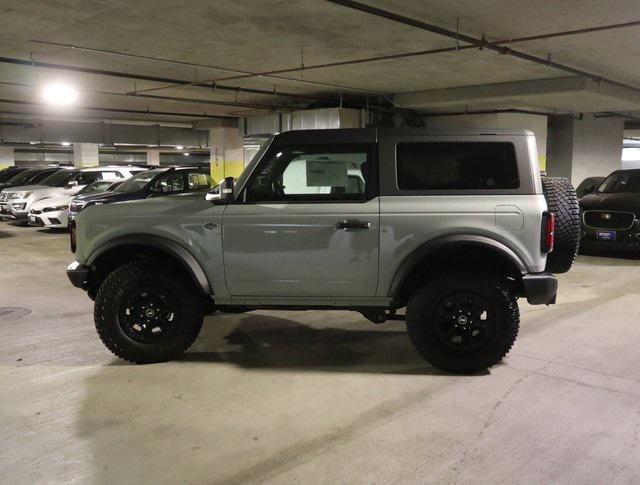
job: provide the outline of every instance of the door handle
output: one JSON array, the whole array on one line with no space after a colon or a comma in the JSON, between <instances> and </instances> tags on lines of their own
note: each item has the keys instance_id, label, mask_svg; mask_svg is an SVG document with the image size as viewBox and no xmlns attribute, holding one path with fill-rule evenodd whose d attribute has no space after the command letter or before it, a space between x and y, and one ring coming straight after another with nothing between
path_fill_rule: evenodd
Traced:
<instances>
[{"instance_id":1,"label":"door handle","mask_svg":"<svg viewBox=\"0 0 640 485\"><path fill-rule=\"evenodd\" d=\"M371 223L367 221L351 220L344 220L336 224L336 230L348 230L350 229L361 230L371 229Z\"/></svg>"}]
</instances>

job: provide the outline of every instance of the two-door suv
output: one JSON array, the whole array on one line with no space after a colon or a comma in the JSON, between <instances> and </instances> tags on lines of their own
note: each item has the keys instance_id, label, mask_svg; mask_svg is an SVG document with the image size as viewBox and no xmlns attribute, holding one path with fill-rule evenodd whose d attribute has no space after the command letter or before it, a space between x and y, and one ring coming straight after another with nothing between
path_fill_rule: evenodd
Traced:
<instances>
[{"instance_id":1,"label":"two-door suv","mask_svg":"<svg viewBox=\"0 0 640 485\"><path fill-rule=\"evenodd\" d=\"M67 270L70 281L95 299L95 323L102 342L117 356L137 364L165 361L184 353L198 336L206 312L261 309L343 309L357 311L375 323L405 318L411 340L426 360L438 367L457 372L472 372L498 363L510 350L519 329L518 297L526 297L530 304L554 304L558 282L551 273L567 271L575 259L580 233L579 211L574 190L565 179L540 179L534 134L528 132L482 131L435 134L423 129L369 128L365 129L296 131L279 134L266 143L236 182L229 177L208 195L175 196L87 208L77 216L75 260Z\"/></svg>"}]
</instances>

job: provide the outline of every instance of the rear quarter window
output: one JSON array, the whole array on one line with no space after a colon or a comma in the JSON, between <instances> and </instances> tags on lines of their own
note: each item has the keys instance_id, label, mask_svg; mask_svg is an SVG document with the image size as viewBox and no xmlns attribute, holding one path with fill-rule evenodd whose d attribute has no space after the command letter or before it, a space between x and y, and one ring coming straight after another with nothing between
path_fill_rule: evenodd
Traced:
<instances>
[{"instance_id":1,"label":"rear quarter window","mask_svg":"<svg viewBox=\"0 0 640 485\"><path fill-rule=\"evenodd\" d=\"M470 190L515 189L520 187L515 148L511 142L404 142L397 144L396 153L397 186L401 190Z\"/></svg>"}]
</instances>

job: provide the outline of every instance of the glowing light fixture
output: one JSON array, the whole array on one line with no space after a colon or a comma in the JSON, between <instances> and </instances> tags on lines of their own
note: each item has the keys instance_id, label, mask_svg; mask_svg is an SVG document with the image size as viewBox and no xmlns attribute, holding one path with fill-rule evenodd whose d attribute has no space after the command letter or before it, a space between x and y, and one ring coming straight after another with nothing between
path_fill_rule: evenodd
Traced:
<instances>
[{"instance_id":1,"label":"glowing light fixture","mask_svg":"<svg viewBox=\"0 0 640 485\"><path fill-rule=\"evenodd\" d=\"M178 150L182 150L184 147L180 145L176 145L178 146L174 147Z\"/></svg>"},{"instance_id":2,"label":"glowing light fixture","mask_svg":"<svg viewBox=\"0 0 640 485\"><path fill-rule=\"evenodd\" d=\"M189 156L190 155L187 151L186 153L185 151L184 156Z\"/></svg>"},{"instance_id":3,"label":"glowing light fixture","mask_svg":"<svg viewBox=\"0 0 640 485\"><path fill-rule=\"evenodd\" d=\"M71 144L70 142L64 141L60 144L63 146L70 146Z\"/></svg>"},{"instance_id":4,"label":"glowing light fixture","mask_svg":"<svg viewBox=\"0 0 640 485\"><path fill-rule=\"evenodd\" d=\"M45 86L42 93L43 100L48 104L59 106L68 106L74 104L78 98L78 91L72 86L65 83L52 83Z\"/></svg>"}]
</instances>

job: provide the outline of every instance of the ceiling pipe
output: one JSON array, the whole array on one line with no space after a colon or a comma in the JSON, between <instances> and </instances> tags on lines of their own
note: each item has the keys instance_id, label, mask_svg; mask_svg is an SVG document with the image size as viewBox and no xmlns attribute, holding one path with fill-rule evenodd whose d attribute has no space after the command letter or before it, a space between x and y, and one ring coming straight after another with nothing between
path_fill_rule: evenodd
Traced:
<instances>
[{"instance_id":1,"label":"ceiling pipe","mask_svg":"<svg viewBox=\"0 0 640 485\"><path fill-rule=\"evenodd\" d=\"M476 49L479 47L474 44L465 44L449 47L425 50L364 58L314 65L305 65L305 71L337 67L367 63L418 57L464 50ZM487 45L500 46L516 43L589 33L624 28L632 27L640 25L640 21L633 21L624 23L550 33L505 39L487 42ZM300 72L300 67L282 69L250 74L225 77L216 79L215 82L245 79L256 77Z\"/></svg>"},{"instance_id":2,"label":"ceiling pipe","mask_svg":"<svg viewBox=\"0 0 640 485\"><path fill-rule=\"evenodd\" d=\"M577 119L577 117L571 114L560 114L555 112L531 110L512 108L506 108L502 109L498 108L499 109L475 110L470 110L454 112L420 112L419 115L425 117L455 116L474 115L492 114L513 113L547 116L564 117Z\"/></svg>"},{"instance_id":3,"label":"ceiling pipe","mask_svg":"<svg viewBox=\"0 0 640 485\"><path fill-rule=\"evenodd\" d=\"M83 90L90 93L111 96L126 96L146 98L160 100L186 102L184 103L207 104L221 106L235 107L253 109L267 110L271 111L276 110L281 110L285 111L293 109L285 106L275 105L261 105L236 102L230 102L211 100L199 98L190 98L176 97L153 95L141 94L134 92L121 93L117 92L96 90ZM0 85L16 86L31 89L35 89L39 86L33 84L9 82L0 81Z\"/></svg>"},{"instance_id":4,"label":"ceiling pipe","mask_svg":"<svg viewBox=\"0 0 640 485\"><path fill-rule=\"evenodd\" d=\"M187 81L155 76L146 75L91 68L62 64L5 57L0 57L0 63L4 63L32 67L51 69L97 75L163 83L173 83L176 87L183 86L194 86L206 88L212 90L212 84L203 82L194 83ZM216 84L214 88L226 91L265 95L286 97L294 99L298 98L310 101L321 101L322 99L315 96L304 95L300 94L275 91L271 91L221 85Z\"/></svg>"},{"instance_id":5,"label":"ceiling pipe","mask_svg":"<svg viewBox=\"0 0 640 485\"><path fill-rule=\"evenodd\" d=\"M590 77L597 82L601 81L624 88L640 91L640 88L632 86L598 75L562 64L553 61L549 58L541 58L509 47L488 42L483 38L479 39L469 35L454 31L432 24L398 14L352 0L324 0L331 3L389 20L453 39L470 44L480 49L486 49L545 66L580 76Z\"/></svg>"},{"instance_id":6,"label":"ceiling pipe","mask_svg":"<svg viewBox=\"0 0 640 485\"><path fill-rule=\"evenodd\" d=\"M296 84L308 84L324 88L328 88L356 92L364 94L383 96L385 93L354 87L301 79L283 77L266 73L257 73L249 71L230 68L189 62L121 52L112 50L100 49L68 44L38 40L32 40L29 42L50 46L102 54L120 56L142 60L166 63L198 68L223 71L235 74L239 76L256 77L265 77L276 80ZM206 81L194 81L191 85L204 88L212 89L210 84L201 85ZM167 89L175 86L167 86L153 89ZM313 99L323 100L321 98L313 97ZM274 94L269 91L264 94Z\"/></svg>"},{"instance_id":7,"label":"ceiling pipe","mask_svg":"<svg viewBox=\"0 0 640 485\"><path fill-rule=\"evenodd\" d=\"M343 61L305 66L304 71L346 66L358 64L423 56L479 48L474 44L466 44L461 46L434 49L387 55ZM503 46L509 44L567 36L583 34L616 29L632 27L640 25L640 21L631 21L623 23L549 33L487 42L486 45L499 46ZM255 73L244 73L240 72L239 75L207 80L207 82L215 82L246 79L258 77L272 77L276 76L280 79L296 80L292 78L288 78L277 75L292 73L296 73L300 71L300 67L296 67ZM167 89L173 86L166 86L164 87L151 88L147 91Z\"/></svg>"},{"instance_id":8,"label":"ceiling pipe","mask_svg":"<svg viewBox=\"0 0 640 485\"><path fill-rule=\"evenodd\" d=\"M188 118L215 119L238 119L238 117L215 115L211 115L200 113L183 113L159 111L112 108L80 106L76 109L100 112L119 113L147 115L183 117ZM4 103L9 104L27 105L41 107L45 107L46 105L42 103L4 99L0 99L0 104ZM16 112L11 111L0 111L0 114L22 114L26 115L41 114L46 114L44 113Z\"/></svg>"}]
</instances>

